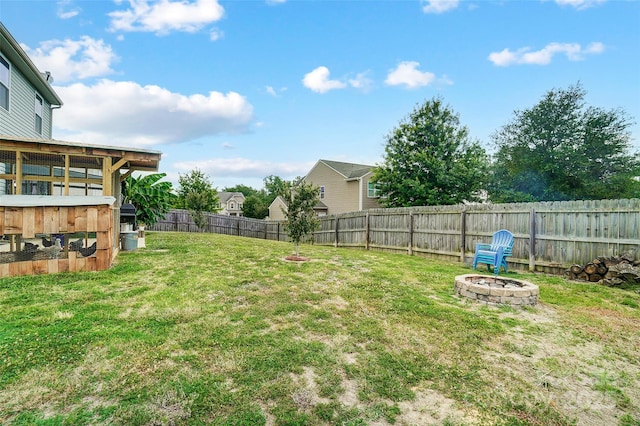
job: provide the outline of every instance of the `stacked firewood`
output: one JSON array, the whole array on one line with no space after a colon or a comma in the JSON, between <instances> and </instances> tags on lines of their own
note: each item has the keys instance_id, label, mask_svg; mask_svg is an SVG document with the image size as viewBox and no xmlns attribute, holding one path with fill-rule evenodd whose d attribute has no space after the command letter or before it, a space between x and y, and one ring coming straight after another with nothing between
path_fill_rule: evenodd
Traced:
<instances>
[{"instance_id":1,"label":"stacked firewood","mask_svg":"<svg viewBox=\"0 0 640 426\"><path fill-rule=\"evenodd\" d=\"M640 260L634 262L635 252L628 252L622 255L607 257L599 257L590 262L585 265L572 265L566 272L566 276L570 279L597 283L609 286L615 286L627 283L640 283Z\"/></svg>"}]
</instances>

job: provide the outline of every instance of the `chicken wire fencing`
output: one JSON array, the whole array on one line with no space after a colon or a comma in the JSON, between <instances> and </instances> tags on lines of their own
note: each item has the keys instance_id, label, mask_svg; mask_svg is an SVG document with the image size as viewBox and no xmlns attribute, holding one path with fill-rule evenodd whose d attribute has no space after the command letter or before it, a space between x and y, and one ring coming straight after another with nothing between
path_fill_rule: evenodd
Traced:
<instances>
[{"instance_id":1,"label":"chicken wire fencing","mask_svg":"<svg viewBox=\"0 0 640 426\"><path fill-rule=\"evenodd\" d=\"M103 158L95 157L66 155L41 152L24 152L4 150L0 150L0 196L20 194L27 195L102 195L103 173Z\"/></svg>"}]
</instances>

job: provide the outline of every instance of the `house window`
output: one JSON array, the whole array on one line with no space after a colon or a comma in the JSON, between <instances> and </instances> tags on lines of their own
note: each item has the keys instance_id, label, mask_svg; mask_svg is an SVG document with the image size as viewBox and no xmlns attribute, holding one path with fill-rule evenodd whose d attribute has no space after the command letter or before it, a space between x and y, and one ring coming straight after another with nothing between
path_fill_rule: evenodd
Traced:
<instances>
[{"instance_id":1,"label":"house window","mask_svg":"<svg viewBox=\"0 0 640 426\"><path fill-rule=\"evenodd\" d=\"M9 109L9 79L10 81L9 63L0 55L0 107L1 107L7 110Z\"/></svg>"},{"instance_id":2,"label":"house window","mask_svg":"<svg viewBox=\"0 0 640 426\"><path fill-rule=\"evenodd\" d=\"M229 209L235 209L235 203L233 202L229 202Z\"/></svg>"},{"instance_id":3,"label":"house window","mask_svg":"<svg viewBox=\"0 0 640 426\"><path fill-rule=\"evenodd\" d=\"M38 134L42 134L42 117L43 101L41 97L37 94L35 96L35 130Z\"/></svg>"},{"instance_id":4,"label":"house window","mask_svg":"<svg viewBox=\"0 0 640 426\"><path fill-rule=\"evenodd\" d=\"M319 189L319 197L320 199L324 199L325 195L325 186L320 186Z\"/></svg>"},{"instance_id":5,"label":"house window","mask_svg":"<svg viewBox=\"0 0 640 426\"><path fill-rule=\"evenodd\" d=\"M367 193L368 198L378 198L381 196L380 191L381 193L380 185L376 183L374 184L373 182L369 182L367 183L368 195Z\"/></svg>"}]
</instances>

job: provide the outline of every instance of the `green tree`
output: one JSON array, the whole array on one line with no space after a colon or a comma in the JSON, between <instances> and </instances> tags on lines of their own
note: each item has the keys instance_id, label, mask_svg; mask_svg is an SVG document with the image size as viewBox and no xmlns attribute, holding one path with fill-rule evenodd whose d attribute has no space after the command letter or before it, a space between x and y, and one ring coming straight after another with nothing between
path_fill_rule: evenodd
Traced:
<instances>
[{"instance_id":1,"label":"green tree","mask_svg":"<svg viewBox=\"0 0 640 426\"><path fill-rule=\"evenodd\" d=\"M270 201L268 204L266 193L262 191L257 193L247 196L243 205L243 216L251 218L262 219L266 218L269 214L269 207Z\"/></svg>"},{"instance_id":2,"label":"green tree","mask_svg":"<svg viewBox=\"0 0 640 426\"><path fill-rule=\"evenodd\" d=\"M206 217L206 213L214 213L219 211L219 199L216 188L214 188L207 175L198 169L195 169L184 175L179 174L179 185L177 201L175 207L189 210L194 221L199 228L204 229L207 223Z\"/></svg>"},{"instance_id":3,"label":"green tree","mask_svg":"<svg viewBox=\"0 0 640 426\"><path fill-rule=\"evenodd\" d=\"M257 194L257 193L261 191L258 190L243 184L239 184L231 187L226 187L221 191L228 192L240 192L246 197Z\"/></svg>"},{"instance_id":4,"label":"green tree","mask_svg":"<svg viewBox=\"0 0 640 426\"><path fill-rule=\"evenodd\" d=\"M383 163L374 170L372 181L377 184L383 197L380 201L388 207L397 207L427 205L446 205L455 204L465 201L477 201L480 193L484 188L485 178L489 164L486 152L477 142L470 141L467 128L460 125L459 116L449 107L444 105L441 98L434 98L415 108L387 137Z\"/></svg>"},{"instance_id":5,"label":"green tree","mask_svg":"<svg viewBox=\"0 0 640 426\"><path fill-rule=\"evenodd\" d=\"M285 180L280 177L274 175L270 175L263 179L263 181L266 191L270 198L269 205L278 195L283 196L291 183Z\"/></svg>"},{"instance_id":6,"label":"green tree","mask_svg":"<svg viewBox=\"0 0 640 426\"><path fill-rule=\"evenodd\" d=\"M319 222L316 216L314 208L317 204L319 200L319 188L310 183L302 181L295 186L285 182L283 189L283 197L287 202L287 210L283 209L286 218L285 227L289 237L294 244L296 257L299 256L299 247L301 242L309 235L317 229Z\"/></svg>"},{"instance_id":7,"label":"green tree","mask_svg":"<svg viewBox=\"0 0 640 426\"><path fill-rule=\"evenodd\" d=\"M176 195L172 194L172 183L159 181L167 175L164 173L144 175L137 177L131 176L127 176L124 182L124 201L133 204L136 208L136 219L139 224L151 225L155 223L167 213L171 207Z\"/></svg>"},{"instance_id":8,"label":"green tree","mask_svg":"<svg viewBox=\"0 0 640 426\"><path fill-rule=\"evenodd\" d=\"M496 149L488 192L492 202L504 202L623 198L640 196L640 182L636 179L640 174L640 162L638 153L630 154L631 136L629 129L634 122L620 109L607 110L586 105L584 100L586 92L579 83L566 89L551 89L533 108L514 111L514 118L491 136Z\"/></svg>"}]
</instances>

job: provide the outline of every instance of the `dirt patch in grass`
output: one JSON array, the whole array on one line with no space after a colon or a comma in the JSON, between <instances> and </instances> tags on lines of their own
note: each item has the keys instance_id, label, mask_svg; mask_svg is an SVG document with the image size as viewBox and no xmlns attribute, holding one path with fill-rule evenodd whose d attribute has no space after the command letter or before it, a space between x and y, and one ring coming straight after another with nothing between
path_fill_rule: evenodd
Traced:
<instances>
[{"instance_id":1,"label":"dirt patch in grass","mask_svg":"<svg viewBox=\"0 0 640 426\"><path fill-rule=\"evenodd\" d=\"M310 260L310 258L306 257L293 255L289 255L284 258L285 261L294 262L306 262Z\"/></svg>"},{"instance_id":2,"label":"dirt patch in grass","mask_svg":"<svg viewBox=\"0 0 640 426\"><path fill-rule=\"evenodd\" d=\"M522 320L523 324L507 330L505 334L491 343L483 355L488 367L484 372L485 377L497 384L494 399L502 392L509 396L502 404L525 407L533 412L536 405L546 405L555 409L584 426L615 425L626 415L639 416L637 405L640 400L640 366L608 347L601 341L595 341L575 333L575 328L567 324L559 326L560 317L556 309L540 304L535 308L525 311L505 313L499 317ZM519 393L514 393L514 388L523 390ZM612 314L616 311L603 311Z\"/></svg>"}]
</instances>

